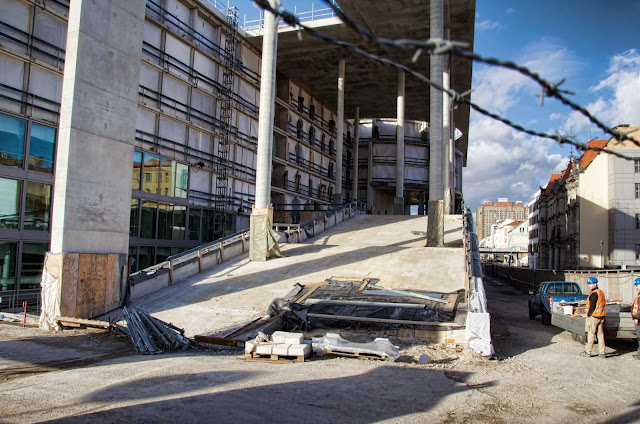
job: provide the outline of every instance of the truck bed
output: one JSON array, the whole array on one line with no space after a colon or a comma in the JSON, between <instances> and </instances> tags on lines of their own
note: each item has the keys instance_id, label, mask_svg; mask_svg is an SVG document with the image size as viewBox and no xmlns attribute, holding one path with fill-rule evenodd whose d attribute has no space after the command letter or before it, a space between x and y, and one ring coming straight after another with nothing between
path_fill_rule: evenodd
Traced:
<instances>
[{"instance_id":1,"label":"truck bed","mask_svg":"<svg viewBox=\"0 0 640 424\"><path fill-rule=\"evenodd\" d=\"M608 305L605 321L604 333L606 338L627 339L636 339L635 328L630 311L626 311L624 306L616 305ZM586 317L582 316L574 316L560 313L556 311L552 311L551 318L551 324L575 334L579 337L585 337L585 327Z\"/></svg>"}]
</instances>

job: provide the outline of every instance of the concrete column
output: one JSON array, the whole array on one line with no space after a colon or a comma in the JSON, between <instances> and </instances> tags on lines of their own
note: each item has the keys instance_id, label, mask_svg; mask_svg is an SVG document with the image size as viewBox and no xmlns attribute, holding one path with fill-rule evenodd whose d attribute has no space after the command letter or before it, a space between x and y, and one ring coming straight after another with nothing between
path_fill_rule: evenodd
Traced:
<instances>
[{"instance_id":1,"label":"concrete column","mask_svg":"<svg viewBox=\"0 0 640 424\"><path fill-rule=\"evenodd\" d=\"M336 157L336 187L333 202L334 204L339 205L343 203L342 188L342 183L343 167L342 163L343 157L344 116L344 89L345 67L345 60L340 58L338 66L338 79L337 83L338 87L337 112L337 120Z\"/></svg>"},{"instance_id":2,"label":"concrete column","mask_svg":"<svg viewBox=\"0 0 640 424\"><path fill-rule=\"evenodd\" d=\"M273 209L269 207L270 201L274 113L277 47L277 24L278 20L271 12L265 11L262 57L258 137L257 154L255 202L250 219L250 232L252 241L250 245L250 260L255 261L265 261L269 255L265 229L265 215L268 216L269 224L273 223ZM274 9L278 9L280 5L279 0L269 0L270 6Z\"/></svg>"},{"instance_id":3,"label":"concrete column","mask_svg":"<svg viewBox=\"0 0 640 424\"><path fill-rule=\"evenodd\" d=\"M128 254L131 185L138 96L138 89L145 6L145 0L112 0L108 1L74 1L70 3L60 120L56 158L56 170L52 214L51 251L56 253Z\"/></svg>"},{"instance_id":4,"label":"concrete column","mask_svg":"<svg viewBox=\"0 0 640 424\"><path fill-rule=\"evenodd\" d=\"M405 165L405 146L404 142L405 110L405 72L400 70L398 74L397 101L397 116L396 133L397 147L396 170L396 194L394 200L394 215L403 215L405 202L404 195Z\"/></svg>"},{"instance_id":5,"label":"concrete column","mask_svg":"<svg viewBox=\"0 0 640 424\"><path fill-rule=\"evenodd\" d=\"M277 46L277 19L271 12L265 11L261 75L259 120L257 154L256 176L255 209L264 209L269 205L271 188L270 173L272 162L273 126L274 114ZM279 0L268 0L272 8L277 9L280 4Z\"/></svg>"},{"instance_id":6,"label":"concrete column","mask_svg":"<svg viewBox=\"0 0 640 424\"><path fill-rule=\"evenodd\" d=\"M373 153L375 142L373 135L373 130L377 124L376 120L372 118L372 135L369 140L368 147L368 164L367 187L367 208L372 212L370 213L375 213L374 209L375 207L375 192L372 185L373 175L374 170L373 167Z\"/></svg>"},{"instance_id":7,"label":"concrete column","mask_svg":"<svg viewBox=\"0 0 640 424\"><path fill-rule=\"evenodd\" d=\"M444 92L442 93L443 101L443 145L444 149L443 172L443 188L444 214L448 215L452 213L452 182L451 171L453 168L452 160L451 131L451 107L450 96ZM450 57L448 54L443 57L443 86L446 90L450 88Z\"/></svg>"},{"instance_id":8,"label":"concrete column","mask_svg":"<svg viewBox=\"0 0 640 424\"><path fill-rule=\"evenodd\" d=\"M354 163L353 168L353 179L352 186L353 194L352 199L358 199L358 191L359 155L359 107L356 107L355 110L354 126L354 130L353 143L354 143L353 156Z\"/></svg>"},{"instance_id":9,"label":"concrete column","mask_svg":"<svg viewBox=\"0 0 640 424\"><path fill-rule=\"evenodd\" d=\"M443 194L443 177L442 173L443 163L443 117L442 92L432 86L430 90L430 112L429 129L430 151L429 192L427 246L438 247L444 246L444 220L443 211L444 207ZM443 39L443 0L430 0L430 37ZM430 80L437 84L442 85L443 61L442 56L431 54L430 59Z\"/></svg>"}]
</instances>

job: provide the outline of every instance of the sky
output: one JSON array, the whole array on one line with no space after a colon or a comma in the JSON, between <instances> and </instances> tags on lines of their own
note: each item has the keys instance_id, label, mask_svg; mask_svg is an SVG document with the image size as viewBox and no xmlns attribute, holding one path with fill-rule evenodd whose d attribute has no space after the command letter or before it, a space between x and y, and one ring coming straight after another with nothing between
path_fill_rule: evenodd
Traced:
<instances>
[{"instance_id":1,"label":"sky","mask_svg":"<svg viewBox=\"0 0 640 424\"><path fill-rule=\"evenodd\" d=\"M568 98L585 107L608 126L621 124L640 125L640 0L541 0L537 1L477 0L474 51L482 56L514 61L529 68L551 82L567 79L560 87L575 92ZM500 197L506 197L513 201L529 202L539 188L547 183L552 174L565 169L571 155L579 157L582 153L568 146L522 133L472 111L470 122L467 166L463 170L463 190L465 202L473 211L485 200L495 201ZM527 128L542 132L573 135L581 142L609 137L580 114L548 97L540 107L540 88L532 81L512 71L474 62L471 100L476 103ZM287 10L307 11L326 7L322 1L296 0L281 0ZM256 19L260 13L250 0L229 0L230 4L239 8L241 18Z\"/></svg>"}]
</instances>

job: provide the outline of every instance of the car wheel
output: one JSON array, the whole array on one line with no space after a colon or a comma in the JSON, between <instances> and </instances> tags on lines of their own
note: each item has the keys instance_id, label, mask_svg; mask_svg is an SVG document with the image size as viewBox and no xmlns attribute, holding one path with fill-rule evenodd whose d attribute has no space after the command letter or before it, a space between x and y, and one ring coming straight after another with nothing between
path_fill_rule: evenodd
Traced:
<instances>
[{"instance_id":1,"label":"car wheel","mask_svg":"<svg viewBox=\"0 0 640 424\"><path fill-rule=\"evenodd\" d=\"M529 319L531 320L535 320L537 314L535 312L532 308L530 304L528 309L529 311Z\"/></svg>"},{"instance_id":2,"label":"car wheel","mask_svg":"<svg viewBox=\"0 0 640 424\"><path fill-rule=\"evenodd\" d=\"M541 316L541 320L543 325L551 325L551 315L550 313L543 309Z\"/></svg>"}]
</instances>

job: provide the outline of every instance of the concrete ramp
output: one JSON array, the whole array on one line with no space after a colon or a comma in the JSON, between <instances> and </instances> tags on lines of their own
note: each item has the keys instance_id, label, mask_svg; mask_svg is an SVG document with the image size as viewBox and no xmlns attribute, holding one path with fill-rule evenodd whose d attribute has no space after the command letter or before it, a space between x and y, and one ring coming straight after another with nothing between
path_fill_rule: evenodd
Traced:
<instances>
[{"instance_id":1,"label":"concrete ramp","mask_svg":"<svg viewBox=\"0 0 640 424\"><path fill-rule=\"evenodd\" d=\"M282 245L283 258L272 258L265 262L250 262L246 256L232 260L206 273L200 274L175 286L166 288L137 300L134 305L141 306L158 318L185 328L188 335L209 333L243 323L263 315L273 299L287 294L295 283L319 283L330 277L379 278L378 285L390 288L450 293L465 287L465 262L462 244L462 216L447 216L445 224L445 244L449 247L437 248L426 247L427 217L366 215L360 215L342 223L303 243Z\"/></svg>"}]
</instances>

